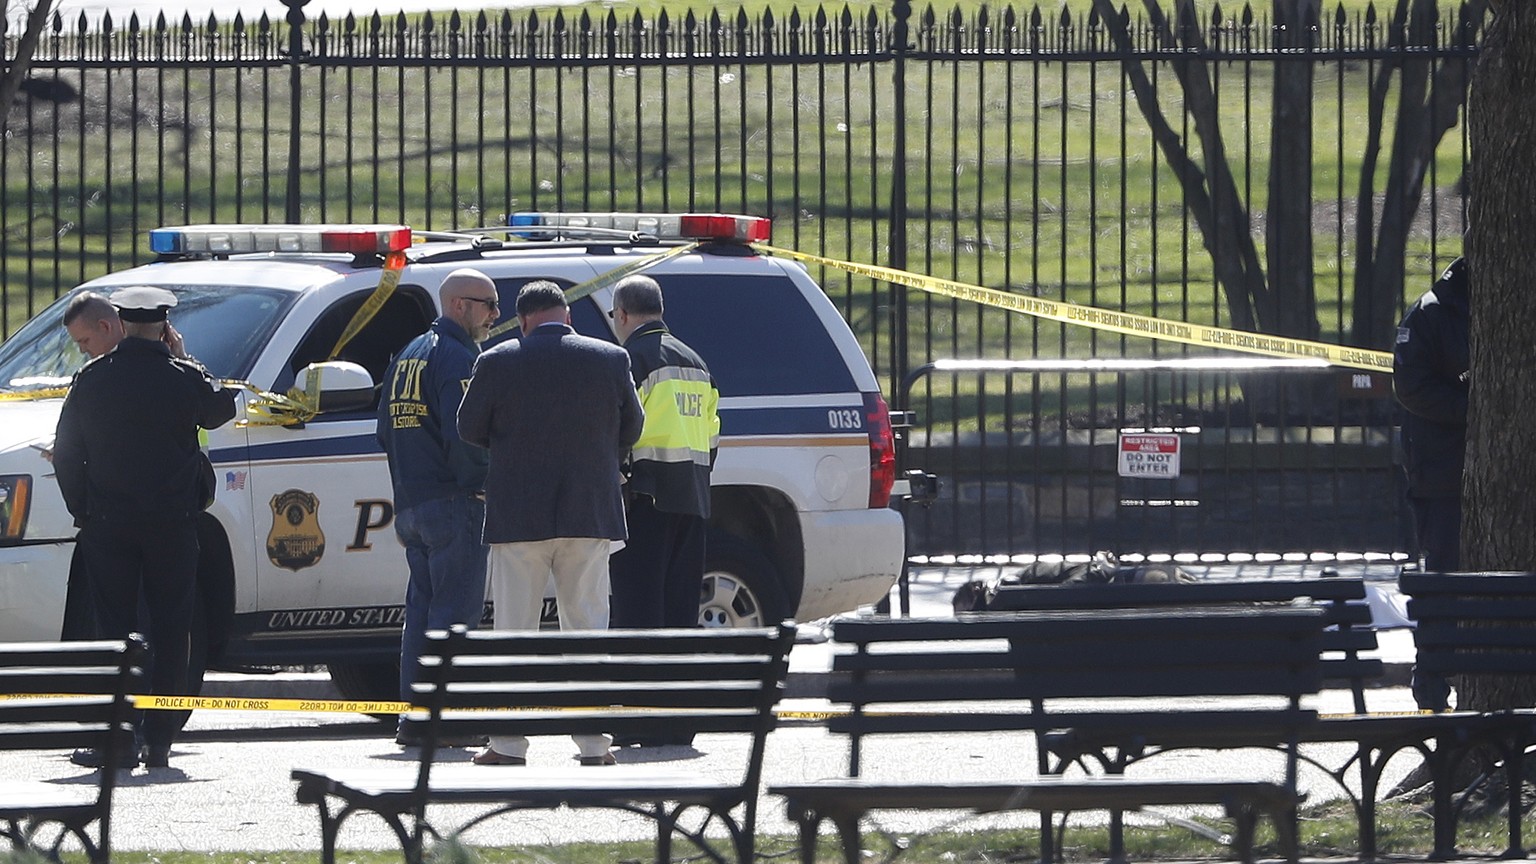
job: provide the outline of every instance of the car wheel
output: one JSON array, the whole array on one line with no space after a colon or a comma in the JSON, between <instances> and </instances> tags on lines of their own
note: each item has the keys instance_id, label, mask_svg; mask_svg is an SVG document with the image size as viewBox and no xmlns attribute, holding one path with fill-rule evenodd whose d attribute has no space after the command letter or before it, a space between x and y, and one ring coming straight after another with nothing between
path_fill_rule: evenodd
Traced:
<instances>
[{"instance_id":1,"label":"car wheel","mask_svg":"<svg viewBox=\"0 0 1536 864\"><path fill-rule=\"evenodd\" d=\"M791 616L777 570L764 554L755 547L725 535L711 535L707 543L705 572L701 588L700 613L699 618L701 626L742 628L771 626Z\"/></svg>"},{"instance_id":2,"label":"car wheel","mask_svg":"<svg viewBox=\"0 0 1536 864\"><path fill-rule=\"evenodd\" d=\"M399 672L397 663L355 663L333 662L327 664L329 676L344 699L355 701L398 701L400 692Z\"/></svg>"}]
</instances>

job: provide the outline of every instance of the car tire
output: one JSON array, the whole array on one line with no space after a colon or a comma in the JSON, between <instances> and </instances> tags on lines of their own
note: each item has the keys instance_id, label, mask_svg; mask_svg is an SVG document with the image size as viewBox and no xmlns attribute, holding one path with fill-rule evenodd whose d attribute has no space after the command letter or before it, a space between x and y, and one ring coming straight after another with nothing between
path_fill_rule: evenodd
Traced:
<instances>
[{"instance_id":1,"label":"car tire","mask_svg":"<svg viewBox=\"0 0 1536 864\"><path fill-rule=\"evenodd\" d=\"M394 663L333 662L326 664L330 678L344 699L355 701L398 701L400 689L398 664Z\"/></svg>"},{"instance_id":2,"label":"car tire","mask_svg":"<svg viewBox=\"0 0 1536 864\"><path fill-rule=\"evenodd\" d=\"M707 540L705 573L701 587L700 624L704 627L761 627L772 626L792 615L777 569L764 553L755 546L729 535L711 534Z\"/></svg>"}]
</instances>

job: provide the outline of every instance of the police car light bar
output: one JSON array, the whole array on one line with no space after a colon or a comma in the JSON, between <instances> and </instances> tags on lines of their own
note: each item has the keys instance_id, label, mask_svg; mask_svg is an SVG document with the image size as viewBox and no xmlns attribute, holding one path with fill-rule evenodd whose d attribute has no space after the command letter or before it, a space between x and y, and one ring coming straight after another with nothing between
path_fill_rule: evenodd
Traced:
<instances>
[{"instance_id":1,"label":"police car light bar","mask_svg":"<svg viewBox=\"0 0 1536 864\"><path fill-rule=\"evenodd\" d=\"M727 214L693 214L520 212L509 215L509 227L567 229L567 233L578 234L582 231L638 233L653 236L660 240L734 240L744 242L765 242L770 239L771 220L767 218ZM563 233L557 229L546 232L529 231L529 235Z\"/></svg>"},{"instance_id":2,"label":"police car light bar","mask_svg":"<svg viewBox=\"0 0 1536 864\"><path fill-rule=\"evenodd\" d=\"M347 253L357 255L385 254L408 248L412 242L410 228L401 225L202 225L158 228L150 232L150 249L157 254L227 254L265 252Z\"/></svg>"}]
</instances>

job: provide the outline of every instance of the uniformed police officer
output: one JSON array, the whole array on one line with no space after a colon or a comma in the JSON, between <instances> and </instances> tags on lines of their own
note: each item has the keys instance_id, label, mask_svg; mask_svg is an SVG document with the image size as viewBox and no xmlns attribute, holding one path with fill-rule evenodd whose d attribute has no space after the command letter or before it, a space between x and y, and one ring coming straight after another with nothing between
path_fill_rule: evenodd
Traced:
<instances>
[{"instance_id":1,"label":"uniformed police officer","mask_svg":"<svg viewBox=\"0 0 1536 864\"><path fill-rule=\"evenodd\" d=\"M1456 258L1430 289L1409 308L1398 329L1394 351L1394 392L1403 409L1402 436L1409 499L1414 515L1416 535L1426 571L1448 572L1460 569L1459 544L1462 513L1461 500L1469 393L1470 274L1465 258ZM1449 685L1443 678L1414 669L1410 688L1420 709L1443 711L1449 706Z\"/></svg>"},{"instance_id":2,"label":"uniformed police officer","mask_svg":"<svg viewBox=\"0 0 1536 864\"><path fill-rule=\"evenodd\" d=\"M198 545L195 519L211 497L211 475L199 447L198 428L215 429L235 416L235 396L194 363L174 358L165 340L168 309L177 303L174 294L156 287L133 287L114 292L111 299L123 322L125 337L115 349L91 362L78 374L61 410L54 449L54 464L63 497L80 530L77 542L88 569L101 634L118 639L137 629L140 591L146 602L150 645L154 655L151 688L156 695L187 692L189 640L194 611ZM140 724L144 752L127 754L123 766L165 767L175 734L185 720L184 712L150 711ZM79 750L72 759L80 764L100 763L100 754Z\"/></svg>"},{"instance_id":3,"label":"uniformed police officer","mask_svg":"<svg viewBox=\"0 0 1536 864\"><path fill-rule=\"evenodd\" d=\"M1409 499L1415 514L1416 530L1426 569L1435 573L1459 570L1459 533L1461 518L1461 493L1469 393L1470 352L1469 347L1470 311L1469 272L1464 258L1455 259L1430 289L1409 308L1398 329L1394 351L1394 392L1403 409L1402 432Z\"/></svg>"},{"instance_id":4,"label":"uniformed police officer","mask_svg":"<svg viewBox=\"0 0 1536 864\"><path fill-rule=\"evenodd\" d=\"M613 316L616 332L630 357L632 373L645 414L641 436L631 450L626 494L629 537L626 546L611 558L612 627L697 627L705 562L707 521L710 511L710 477L719 441L718 391L706 364L695 351L671 333L663 321L664 305L661 287L649 276L639 275L623 278L615 287ZM617 744L691 743L678 739L656 740L630 739L620 733Z\"/></svg>"}]
</instances>

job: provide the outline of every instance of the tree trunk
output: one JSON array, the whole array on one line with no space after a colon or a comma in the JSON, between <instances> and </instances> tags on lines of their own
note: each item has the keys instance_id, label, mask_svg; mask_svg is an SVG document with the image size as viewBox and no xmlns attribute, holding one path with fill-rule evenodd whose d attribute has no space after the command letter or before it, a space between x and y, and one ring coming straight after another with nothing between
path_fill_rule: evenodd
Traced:
<instances>
[{"instance_id":1,"label":"tree trunk","mask_svg":"<svg viewBox=\"0 0 1536 864\"><path fill-rule=\"evenodd\" d=\"M1536 570L1536 448L1536 366L1525 353L1536 333L1536 257L1530 254L1531 237L1536 237L1536 87L1536 2L1504 0L1497 3L1473 77L1469 108L1472 163L1471 229L1466 247L1472 287L1470 398L1461 559L1468 570ZM1458 685L1458 707L1481 710L1536 705L1536 689L1530 681L1485 677Z\"/></svg>"},{"instance_id":2,"label":"tree trunk","mask_svg":"<svg viewBox=\"0 0 1536 864\"><path fill-rule=\"evenodd\" d=\"M1272 308L1259 310L1266 331L1313 341L1320 337L1314 292L1312 210L1313 63L1279 58L1274 64L1275 73L1266 231L1267 270L1270 286L1268 297ZM1276 45L1287 53L1307 51L1314 47L1318 12L1318 0L1275 0L1275 20L1280 28Z\"/></svg>"},{"instance_id":3,"label":"tree trunk","mask_svg":"<svg viewBox=\"0 0 1536 864\"><path fill-rule=\"evenodd\" d=\"M52 0L37 0L28 15L24 31L17 44L15 53L0 76L0 135L4 134L8 126L9 111L21 83L28 73L33 55L43 33L52 4Z\"/></svg>"}]
</instances>

